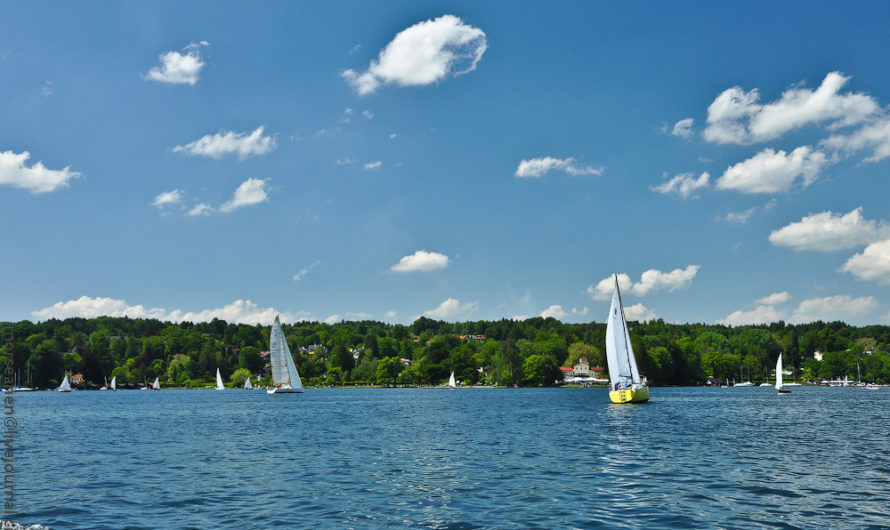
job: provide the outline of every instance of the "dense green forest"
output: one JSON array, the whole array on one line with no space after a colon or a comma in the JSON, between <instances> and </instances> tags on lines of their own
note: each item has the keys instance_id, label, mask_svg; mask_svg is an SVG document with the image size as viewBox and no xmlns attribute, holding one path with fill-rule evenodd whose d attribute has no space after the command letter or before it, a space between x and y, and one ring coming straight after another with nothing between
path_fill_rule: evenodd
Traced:
<instances>
[{"instance_id":1,"label":"dense green forest","mask_svg":"<svg viewBox=\"0 0 890 530\"><path fill-rule=\"evenodd\" d=\"M452 370L466 384L546 386L561 378L560 366L570 366L584 354L593 366L604 366L604 323L568 324L549 318L451 323L421 317L409 326L369 321L336 323L300 322L283 327L301 377L308 385L356 383L395 385L441 384ZM102 384L105 378L117 377L118 383L141 383L159 377L165 386L203 386L212 382L218 367L225 380L236 384L265 370L269 336L268 326L231 324L224 321L172 323L149 319L100 317L91 319L75 318L38 322L0 323L2 342L0 361L12 360L13 369L38 388L56 387L65 372L83 374L86 384ZM653 385L697 385L709 380L737 379L758 382L770 379L779 352L784 353L784 364L801 380L857 378L857 366L864 382L890 383L890 326L855 327L838 322L792 325L781 322L760 326L731 327L702 324L671 324L656 320L630 324L633 345L640 369ZM821 362L813 357L818 350Z\"/></svg>"}]
</instances>

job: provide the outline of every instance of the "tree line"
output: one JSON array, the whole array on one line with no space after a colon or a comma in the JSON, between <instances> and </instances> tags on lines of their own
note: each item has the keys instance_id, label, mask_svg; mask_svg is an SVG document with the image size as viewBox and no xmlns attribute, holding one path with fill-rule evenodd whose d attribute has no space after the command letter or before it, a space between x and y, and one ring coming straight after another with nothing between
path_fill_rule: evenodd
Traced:
<instances>
[{"instance_id":1,"label":"tree line","mask_svg":"<svg viewBox=\"0 0 890 530\"><path fill-rule=\"evenodd\" d=\"M561 366L572 366L584 355L592 366L605 366L605 324L593 323L571 324L540 317L523 320L470 321L452 323L421 317L408 326L367 320L335 323L301 322L282 326L299 373L308 385L357 383L391 385L442 384L452 371L465 384L544 386L562 378ZM166 386L203 386L214 381L217 368L225 380L238 384L247 377L265 373L270 327L260 325L232 324L224 321L171 323L152 319L102 317L0 323L0 363L10 360L21 381L38 388L55 388L65 373L81 373L87 384L99 385L115 376L119 384L138 384L158 377ZM890 382L890 326L854 327L841 322L788 323L734 327L706 324L670 324L660 320L630 323L631 339L640 370L653 385L692 385L732 379L759 382L770 380L778 354L783 352L786 369L794 369L796 379L810 380L848 377L881 384Z\"/></svg>"}]
</instances>

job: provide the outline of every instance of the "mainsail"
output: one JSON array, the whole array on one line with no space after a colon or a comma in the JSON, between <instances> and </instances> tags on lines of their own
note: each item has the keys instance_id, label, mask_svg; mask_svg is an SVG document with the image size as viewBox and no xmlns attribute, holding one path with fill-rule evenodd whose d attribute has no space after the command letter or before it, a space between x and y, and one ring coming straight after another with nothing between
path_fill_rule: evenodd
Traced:
<instances>
[{"instance_id":1,"label":"mainsail","mask_svg":"<svg viewBox=\"0 0 890 530\"><path fill-rule=\"evenodd\" d=\"M295 390L303 388L301 381L281 327L279 318L277 315L271 329L270 340L270 361L272 369L273 386L276 388L285 388L289 387Z\"/></svg>"},{"instance_id":2,"label":"mainsail","mask_svg":"<svg viewBox=\"0 0 890 530\"><path fill-rule=\"evenodd\" d=\"M611 388L615 388L616 383L635 384L641 384L641 378L637 368L619 290L618 283L616 276L609 317L607 321L606 338L606 353L611 385Z\"/></svg>"},{"instance_id":3,"label":"mainsail","mask_svg":"<svg viewBox=\"0 0 890 530\"><path fill-rule=\"evenodd\" d=\"M152 386L152 389L155 390L160 390L159 379L157 376Z\"/></svg>"},{"instance_id":4,"label":"mainsail","mask_svg":"<svg viewBox=\"0 0 890 530\"><path fill-rule=\"evenodd\" d=\"M58 386L57 391L62 392L70 392L73 390L72 389L69 382L68 374L66 373L64 377L63 381L59 387Z\"/></svg>"},{"instance_id":5,"label":"mainsail","mask_svg":"<svg viewBox=\"0 0 890 530\"><path fill-rule=\"evenodd\" d=\"M783 370L782 361L782 354L780 353L777 361L776 370L776 380L775 387L777 390L781 390L783 386L783 379L782 368Z\"/></svg>"},{"instance_id":6,"label":"mainsail","mask_svg":"<svg viewBox=\"0 0 890 530\"><path fill-rule=\"evenodd\" d=\"M112 378L111 382L110 387L112 391L116 391L116 376Z\"/></svg>"},{"instance_id":7,"label":"mainsail","mask_svg":"<svg viewBox=\"0 0 890 530\"><path fill-rule=\"evenodd\" d=\"M248 377L245 382L243 388L246 389L253 389L250 377L248 375Z\"/></svg>"},{"instance_id":8,"label":"mainsail","mask_svg":"<svg viewBox=\"0 0 890 530\"><path fill-rule=\"evenodd\" d=\"M224 385L223 382L219 368L217 368L216 377L216 389L220 390L224 389Z\"/></svg>"}]
</instances>

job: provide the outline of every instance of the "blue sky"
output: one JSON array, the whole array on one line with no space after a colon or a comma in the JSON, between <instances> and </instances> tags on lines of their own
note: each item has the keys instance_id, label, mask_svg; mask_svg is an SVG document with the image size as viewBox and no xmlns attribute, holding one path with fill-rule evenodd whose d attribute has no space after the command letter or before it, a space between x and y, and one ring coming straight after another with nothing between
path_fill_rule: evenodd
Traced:
<instances>
[{"instance_id":1,"label":"blue sky","mask_svg":"<svg viewBox=\"0 0 890 530\"><path fill-rule=\"evenodd\" d=\"M551 316L570 322L604 321L609 301L604 280L619 273L629 317L730 324L841 319L853 324L890 323L890 234L887 174L890 167L890 50L883 43L890 7L879 2L838 3L516 2L259 2L253 3L179 2L0 3L0 320L103 315L269 323L277 312L287 321L372 319L406 323L423 314L448 321Z\"/></svg>"}]
</instances>

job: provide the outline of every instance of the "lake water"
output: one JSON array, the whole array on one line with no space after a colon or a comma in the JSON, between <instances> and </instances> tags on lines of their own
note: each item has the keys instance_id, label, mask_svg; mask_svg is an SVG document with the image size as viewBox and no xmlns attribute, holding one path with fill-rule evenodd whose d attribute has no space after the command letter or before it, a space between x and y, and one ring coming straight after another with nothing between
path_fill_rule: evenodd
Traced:
<instances>
[{"instance_id":1,"label":"lake water","mask_svg":"<svg viewBox=\"0 0 890 530\"><path fill-rule=\"evenodd\" d=\"M890 462L886 437L890 387L873 392L862 388L795 388L790 395L778 396L773 388L654 388L652 402L644 405L611 405L605 388L519 389L311 389L301 395L268 395L263 391L136 391L15 394L15 414L21 434L16 442L16 521L62 528L380 527L384 526L448 528L513 527L839 527L890 526Z\"/></svg>"}]
</instances>

